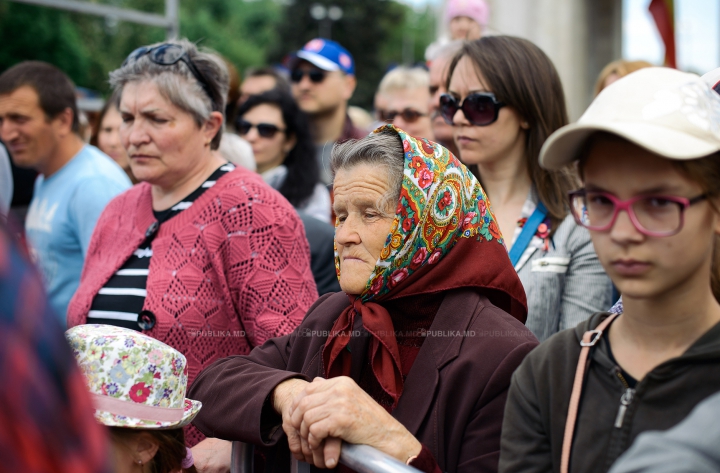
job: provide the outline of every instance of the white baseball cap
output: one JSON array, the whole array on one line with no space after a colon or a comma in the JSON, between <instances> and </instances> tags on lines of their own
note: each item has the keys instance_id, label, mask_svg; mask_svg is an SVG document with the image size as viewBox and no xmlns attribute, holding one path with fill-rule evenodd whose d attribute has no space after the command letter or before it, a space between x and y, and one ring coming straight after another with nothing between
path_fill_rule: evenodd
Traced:
<instances>
[{"instance_id":1,"label":"white baseball cap","mask_svg":"<svg viewBox=\"0 0 720 473\"><path fill-rule=\"evenodd\" d=\"M671 68L653 67L639 70L624 77L604 89L595 99L577 123L560 128L546 140L540 154L540 164L547 169L557 169L579 158L579 151L592 134L600 131L614 134L656 154L670 159L681 160L697 159L720 151L720 95L714 92L705 81L695 74L685 73Z\"/></svg>"},{"instance_id":2,"label":"white baseball cap","mask_svg":"<svg viewBox=\"0 0 720 473\"><path fill-rule=\"evenodd\" d=\"M720 67L710 71L703 75L702 77L715 92L720 93Z\"/></svg>"}]
</instances>

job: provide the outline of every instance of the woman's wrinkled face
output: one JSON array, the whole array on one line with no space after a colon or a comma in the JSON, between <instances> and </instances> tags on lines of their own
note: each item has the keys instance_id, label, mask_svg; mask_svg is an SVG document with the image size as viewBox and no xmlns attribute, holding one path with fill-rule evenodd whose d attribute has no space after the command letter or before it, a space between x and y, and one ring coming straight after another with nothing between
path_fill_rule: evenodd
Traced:
<instances>
[{"instance_id":1,"label":"woman's wrinkled face","mask_svg":"<svg viewBox=\"0 0 720 473\"><path fill-rule=\"evenodd\" d=\"M163 188L172 188L176 183L199 171L206 162L201 158L208 149L215 132L209 134L206 127L199 127L191 115L168 101L160 92L154 82L150 81L129 82L124 86L119 107L122 119L120 130L121 142L129 154L131 171L139 181L145 181Z\"/></svg>"},{"instance_id":2,"label":"woman's wrinkled face","mask_svg":"<svg viewBox=\"0 0 720 473\"><path fill-rule=\"evenodd\" d=\"M340 265L340 287L348 294L359 294L363 292L374 270L392 226L394 217L388 213L389 209L394 209L395 202L388 202L387 195L390 187L387 175L383 168L366 164L360 164L350 168L338 170L333 183L334 197L333 209L336 215L336 228L335 239Z\"/></svg>"},{"instance_id":3,"label":"woman's wrinkled face","mask_svg":"<svg viewBox=\"0 0 720 473\"><path fill-rule=\"evenodd\" d=\"M129 169L130 165L128 154L121 142L119 132L122 122L122 118L116 107L110 106L106 112L100 125L100 129L97 137L99 149L109 156L125 170Z\"/></svg>"},{"instance_id":4,"label":"woman's wrinkled face","mask_svg":"<svg viewBox=\"0 0 720 473\"><path fill-rule=\"evenodd\" d=\"M678 234L667 237L651 237L639 232L632 224L627 212L620 212L613 226L607 231L590 231L592 240L601 263L615 285L625 298L649 299L690 284L709 284L709 271L715 238L720 232L720 220L710 204L705 200L690 206L684 213L684 225ZM691 199L703 194L702 188L679 171L670 160L657 156L631 143L616 140L599 142L592 147L583 172L586 190L609 192L620 199L625 200L641 195L659 195L683 197Z\"/></svg>"},{"instance_id":5,"label":"woman's wrinkled face","mask_svg":"<svg viewBox=\"0 0 720 473\"><path fill-rule=\"evenodd\" d=\"M295 145L295 141L292 137L288 138L285 132L286 128L280 108L270 104L261 104L247 111L240 119L254 126L250 128L248 132L242 136L251 144L257 166L257 171L261 173L278 166L283 163L286 156ZM273 125L278 131L271 137L260 136L256 125Z\"/></svg>"},{"instance_id":6,"label":"woman's wrinkled face","mask_svg":"<svg viewBox=\"0 0 720 473\"><path fill-rule=\"evenodd\" d=\"M462 161L467 164L491 164L499 161L512 153L524 150L527 125L513 107L505 106L499 110L498 119L492 124L485 126L475 126L468 121L462 110L458 110L453 118L453 136L460 153ZM461 102L470 94L476 92L493 92L487 84L482 74L474 65L471 58L467 55L462 57L454 69L449 86L449 93Z\"/></svg>"}]
</instances>

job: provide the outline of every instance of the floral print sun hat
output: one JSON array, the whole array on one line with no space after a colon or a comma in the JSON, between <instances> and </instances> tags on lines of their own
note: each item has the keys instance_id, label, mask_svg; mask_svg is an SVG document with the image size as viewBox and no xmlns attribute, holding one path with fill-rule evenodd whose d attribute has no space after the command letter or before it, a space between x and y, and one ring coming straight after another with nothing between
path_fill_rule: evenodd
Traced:
<instances>
[{"instance_id":1,"label":"floral print sun hat","mask_svg":"<svg viewBox=\"0 0 720 473\"><path fill-rule=\"evenodd\" d=\"M73 327L65 333L85 377L95 406L95 417L102 424L112 427L151 429L173 429L182 427L190 423L202 407L201 402L185 398L188 380L186 358L178 351L155 339L133 330L107 325L92 324Z\"/></svg>"}]
</instances>

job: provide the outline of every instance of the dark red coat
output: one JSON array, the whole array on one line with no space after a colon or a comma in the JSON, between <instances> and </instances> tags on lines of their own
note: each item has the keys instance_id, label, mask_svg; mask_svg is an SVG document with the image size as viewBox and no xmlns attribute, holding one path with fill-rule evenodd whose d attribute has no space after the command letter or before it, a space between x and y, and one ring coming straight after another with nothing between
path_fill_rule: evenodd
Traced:
<instances>
[{"instance_id":1,"label":"dark red coat","mask_svg":"<svg viewBox=\"0 0 720 473\"><path fill-rule=\"evenodd\" d=\"M429 448L444 472L497 472L504 406L512 374L524 358L538 343L533 334L519 321L490 303L486 297L470 289L460 289L447 292L425 340L405 382L403 393L392 415ZM322 297L315 303L298 329L290 335L270 340L247 356L236 356L217 361L201 373L191 387L188 397L202 401L203 407L194 423L207 436L252 443L266 447L267 471L288 472L290 456L280 419L268 401L275 386L287 379L298 377L308 380L323 375L322 352L327 336L339 314L350 304L344 292ZM352 376L357 382L364 361L368 337L354 337L349 346L352 353L362 355L353 358ZM361 321L357 316L355 329L362 332Z\"/></svg>"}]
</instances>

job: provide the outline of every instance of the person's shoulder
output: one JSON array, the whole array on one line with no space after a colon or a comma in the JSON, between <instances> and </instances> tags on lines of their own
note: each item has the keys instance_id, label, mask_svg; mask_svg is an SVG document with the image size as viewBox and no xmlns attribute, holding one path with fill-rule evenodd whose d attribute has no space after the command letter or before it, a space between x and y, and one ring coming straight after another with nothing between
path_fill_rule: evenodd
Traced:
<instances>
[{"instance_id":1,"label":"person's shoulder","mask_svg":"<svg viewBox=\"0 0 720 473\"><path fill-rule=\"evenodd\" d=\"M343 311L351 304L347 294L342 292L330 293L326 294L319 297L308 310L304 319L301 325L303 327L333 324Z\"/></svg>"},{"instance_id":2,"label":"person's shoulder","mask_svg":"<svg viewBox=\"0 0 720 473\"><path fill-rule=\"evenodd\" d=\"M140 202L146 193L149 194L150 190L150 184L140 182L126 190L120 192L110 198L105 207L104 214L109 214L121 212L127 214L128 212L133 213L137 211ZM90 197L86 194L83 194L83 197Z\"/></svg>"},{"instance_id":3,"label":"person's shoulder","mask_svg":"<svg viewBox=\"0 0 720 473\"><path fill-rule=\"evenodd\" d=\"M311 236L318 239L334 239L335 230L333 226L326 222L320 220L299 210L298 214L304 225L309 240Z\"/></svg>"},{"instance_id":4,"label":"person's shoulder","mask_svg":"<svg viewBox=\"0 0 720 473\"><path fill-rule=\"evenodd\" d=\"M292 205L276 190L263 181L259 174L241 167L237 167L219 180L214 187L219 196L228 198L229 202L246 205L251 203L252 212L268 212L269 224L281 225L290 220L299 222L300 218ZM235 208L231 204L230 209Z\"/></svg>"},{"instance_id":5,"label":"person's shoulder","mask_svg":"<svg viewBox=\"0 0 720 473\"><path fill-rule=\"evenodd\" d=\"M73 160L76 161L76 168L72 170L74 175L85 184L95 183L97 188L101 188L109 186L126 189L131 187L132 184L124 170L108 156L97 148L91 145L85 145Z\"/></svg>"},{"instance_id":6,"label":"person's shoulder","mask_svg":"<svg viewBox=\"0 0 720 473\"><path fill-rule=\"evenodd\" d=\"M563 248L567 253L572 254L577 251L592 244L589 231L585 227L578 225L572 215L568 215L560 224L557 230L553 236L553 244Z\"/></svg>"},{"instance_id":7,"label":"person's shoulder","mask_svg":"<svg viewBox=\"0 0 720 473\"><path fill-rule=\"evenodd\" d=\"M569 360L573 367L577 364L577 361L581 348L580 342L584 333L597 327L602 320L610 315L606 312L597 312L587 319L579 323L576 327L563 330L556 333L551 336L537 347L528 357L528 363L543 371L554 366L556 367L566 364Z\"/></svg>"},{"instance_id":8,"label":"person's shoulder","mask_svg":"<svg viewBox=\"0 0 720 473\"><path fill-rule=\"evenodd\" d=\"M538 344L537 338L524 324L507 312L496 306L485 296L481 296L480 304L476 310L478 312L470 325L469 330L477 336L484 340L488 340L492 341L493 349L503 351L511 350L520 345L529 344L534 347Z\"/></svg>"}]
</instances>

